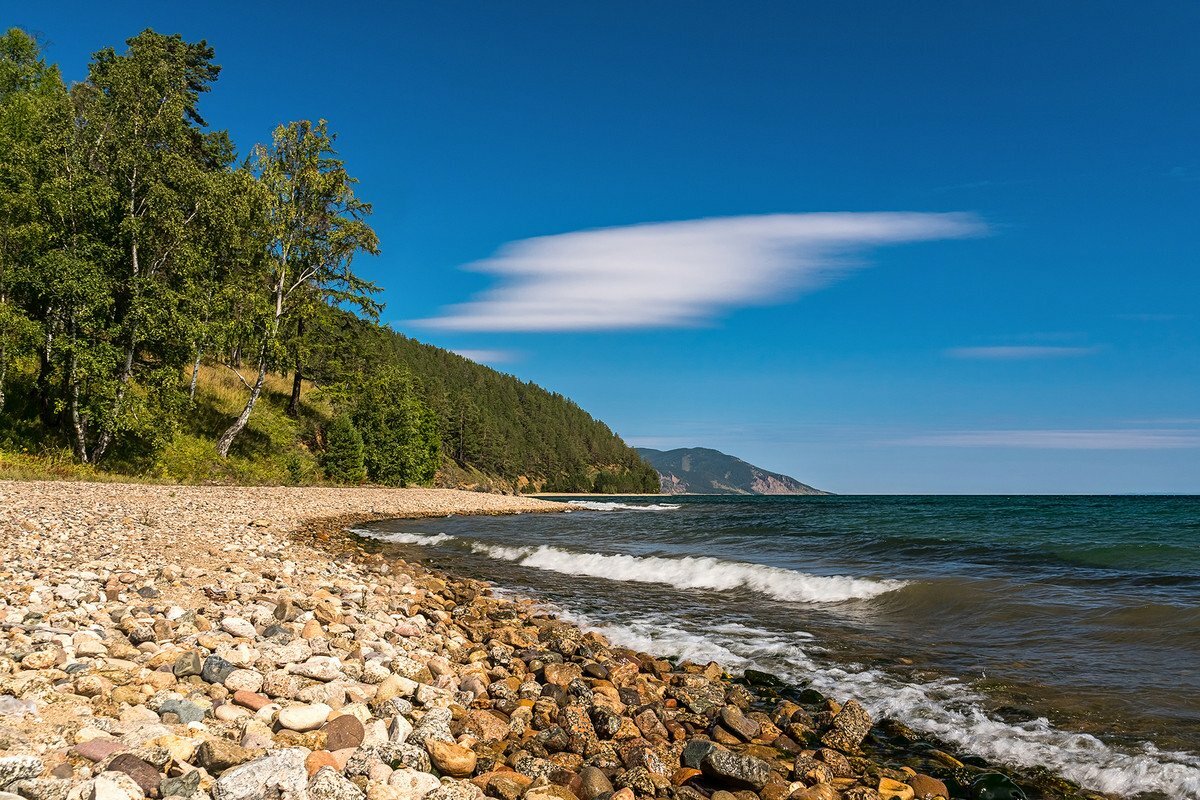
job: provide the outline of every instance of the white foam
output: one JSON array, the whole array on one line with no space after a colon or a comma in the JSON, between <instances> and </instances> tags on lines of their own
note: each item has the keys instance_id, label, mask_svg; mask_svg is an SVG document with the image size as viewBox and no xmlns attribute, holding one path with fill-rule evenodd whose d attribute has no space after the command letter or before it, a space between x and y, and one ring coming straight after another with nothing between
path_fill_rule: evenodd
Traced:
<instances>
[{"instance_id":1,"label":"white foam","mask_svg":"<svg viewBox=\"0 0 1200 800\"><path fill-rule=\"evenodd\" d=\"M366 529L351 529L354 533L380 541L397 544L403 544L425 546L432 546L455 540L456 536L443 533L430 534L403 532L391 532Z\"/></svg>"},{"instance_id":2,"label":"white foam","mask_svg":"<svg viewBox=\"0 0 1200 800\"><path fill-rule=\"evenodd\" d=\"M600 501L570 500L567 505L589 510L604 511L637 511L650 512L673 511L681 508L680 504L627 504L618 502Z\"/></svg>"},{"instance_id":3,"label":"white foam","mask_svg":"<svg viewBox=\"0 0 1200 800\"><path fill-rule=\"evenodd\" d=\"M828 695L843 698L854 697L864 704L876 719L894 716L912 727L990 760L1019 767L1045 767L1092 790L1126 796L1154 792L1181 800L1200 800L1200 758L1196 754L1162 751L1145 742L1138 751L1123 752L1092 736L1054 728L1045 718L1014 724L990 718L980 706L981 697L966 685L950 679L910 684L877 670L824 666L812 660L801 646L805 637L734 624L709 627L703 634L685 629L678 620L657 616L644 617L632 623L598 622L577 613L559 610L560 614L587 629L604 633L613 643L642 651L700 662L715 661L729 669L760 668L805 682Z\"/></svg>"},{"instance_id":4,"label":"white foam","mask_svg":"<svg viewBox=\"0 0 1200 800\"><path fill-rule=\"evenodd\" d=\"M618 581L660 584L682 589L703 589L721 591L747 589L785 601L817 603L832 603L855 599L867 599L904 586L904 581L867 579L842 576L819 576L776 567L747 563L726 561L710 557L690 557L672 558L618 554L578 553L545 545L537 547L506 547L476 543L471 546L474 552L518 563L522 566L565 574L586 576Z\"/></svg>"}]
</instances>

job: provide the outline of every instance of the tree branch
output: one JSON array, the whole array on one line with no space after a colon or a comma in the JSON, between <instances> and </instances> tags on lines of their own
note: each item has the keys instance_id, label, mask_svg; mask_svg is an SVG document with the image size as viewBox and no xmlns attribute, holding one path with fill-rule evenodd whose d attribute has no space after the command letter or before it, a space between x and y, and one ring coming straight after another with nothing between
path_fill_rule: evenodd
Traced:
<instances>
[{"instance_id":1,"label":"tree branch","mask_svg":"<svg viewBox=\"0 0 1200 800\"><path fill-rule=\"evenodd\" d=\"M236 375L245 388L249 390L253 391L253 388L239 372L229 364L224 364L224 366Z\"/></svg>"}]
</instances>

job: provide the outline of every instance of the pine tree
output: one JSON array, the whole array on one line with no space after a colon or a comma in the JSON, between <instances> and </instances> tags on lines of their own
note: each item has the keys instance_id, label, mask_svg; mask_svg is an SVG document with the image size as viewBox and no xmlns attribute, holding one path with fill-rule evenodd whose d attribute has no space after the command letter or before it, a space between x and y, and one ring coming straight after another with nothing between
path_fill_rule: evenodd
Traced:
<instances>
[{"instance_id":1,"label":"pine tree","mask_svg":"<svg viewBox=\"0 0 1200 800\"><path fill-rule=\"evenodd\" d=\"M356 484L364 482L367 475L364 463L364 449L362 436L347 415L341 414L333 419L326 431L326 449L321 460L322 467L328 479L341 483Z\"/></svg>"}]
</instances>

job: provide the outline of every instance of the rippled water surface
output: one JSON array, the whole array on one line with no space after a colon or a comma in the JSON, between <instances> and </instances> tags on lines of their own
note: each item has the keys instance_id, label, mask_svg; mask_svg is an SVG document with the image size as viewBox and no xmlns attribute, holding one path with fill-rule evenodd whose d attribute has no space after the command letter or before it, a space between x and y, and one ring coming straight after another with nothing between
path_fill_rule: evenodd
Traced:
<instances>
[{"instance_id":1,"label":"rippled water surface","mask_svg":"<svg viewBox=\"0 0 1200 800\"><path fill-rule=\"evenodd\" d=\"M540 599L620 643L700 661L715 659L732 668L758 665L841 696L857 695L877 714L889 714L979 755L1018 765L1042 764L1097 790L1169 798L1200 797L1200 497L695 497L669 499L612 498L576 504L571 514L388 521L360 530L409 558L429 559L444 570L490 580L500 587Z\"/></svg>"}]
</instances>

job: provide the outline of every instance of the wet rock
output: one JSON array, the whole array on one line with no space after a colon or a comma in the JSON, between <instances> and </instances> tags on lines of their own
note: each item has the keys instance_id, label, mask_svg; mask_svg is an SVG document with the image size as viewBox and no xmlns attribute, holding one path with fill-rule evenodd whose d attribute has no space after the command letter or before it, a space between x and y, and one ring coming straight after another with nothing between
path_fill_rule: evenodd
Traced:
<instances>
[{"instance_id":1,"label":"wet rock","mask_svg":"<svg viewBox=\"0 0 1200 800\"><path fill-rule=\"evenodd\" d=\"M876 790L882 800L913 800L914 796L914 790L908 784L886 777L881 777Z\"/></svg>"},{"instance_id":2,"label":"wet rock","mask_svg":"<svg viewBox=\"0 0 1200 800\"><path fill-rule=\"evenodd\" d=\"M829 783L822 783L806 788L801 788L789 795L789 800L843 800L843 796Z\"/></svg>"},{"instance_id":3,"label":"wet rock","mask_svg":"<svg viewBox=\"0 0 1200 800\"><path fill-rule=\"evenodd\" d=\"M913 790L916 800L929 800L938 796L946 798L950 798L950 792L944 782L926 774L919 773L908 779L908 784Z\"/></svg>"},{"instance_id":4,"label":"wet rock","mask_svg":"<svg viewBox=\"0 0 1200 800\"><path fill-rule=\"evenodd\" d=\"M572 681L582 677L582 670L580 666L576 664L566 663L553 663L545 666L543 673L545 682L563 687L568 686Z\"/></svg>"},{"instance_id":5,"label":"wet rock","mask_svg":"<svg viewBox=\"0 0 1200 800\"><path fill-rule=\"evenodd\" d=\"M699 768L707 776L719 782L740 788L761 789L767 782L771 774L770 767L767 763L757 758L746 756L723 749L714 747L701 760Z\"/></svg>"},{"instance_id":6,"label":"wet rock","mask_svg":"<svg viewBox=\"0 0 1200 800\"><path fill-rule=\"evenodd\" d=\"M869 731L871 726L871 720L867 711L855 700L850 700L835 715L828 730L821 738L821 742L830 747L847 752L856 752Z\"/></svg>"},{"instance_id":7,"label":"wet rock","mask_svg":"<svg viewBox=\"0 0 1200 800\"><path fill-rule=\"evenodd\" d=\"M632 790L637 796L652 796L656 794L659 787L654 775L644 767L637 766L626 770L618 774L615 779L615 785Z\"/></svg>"},{"instance_id":8,"label":"wet rock","mask_svg":"<svg viewBox=\"0 0 1200 800\"><path fill-rule=\"evenodd\" d=\"M525 800L579 800L577 795L564 786L551 784L549 785L532 787L525 792Z\"/></svg>"},{"instance_id":9,"label":"wet rock","mask_svg":"<svg viewBox=\"0 0 1200 800\"><path fill-rule=\"evenodd\" d=\"M758 736L761 731L761 726L756 722L746 717L741 710L735 706L730 705L722 708L719 713L722 724L728 729L744 741L749 741Z\"/></svg>"},{"instance_id":10,"label":"wet rock","mask_svg":"<svg viewBox=\"0 0 1200 800\"><path fill-rule=\"evenodd\" d=\"M987 773L976 778L970 785L969 789L971 800L1027 800L1027 794L1013 781L1005 775L998 773Z\"/></svg>"},{"instance_id":11,"label":"wet rock","mask_svg":"<svg viewBox=\"0 0 1200 800\"><path fill-rule=\"evenodd\" d=\"M700 769L704 758L713 750L718 747L712 742L702 739L692 739L686 745L681 754L680 759L683 766L694 769Z\"/></svg>"}]
</instances>

